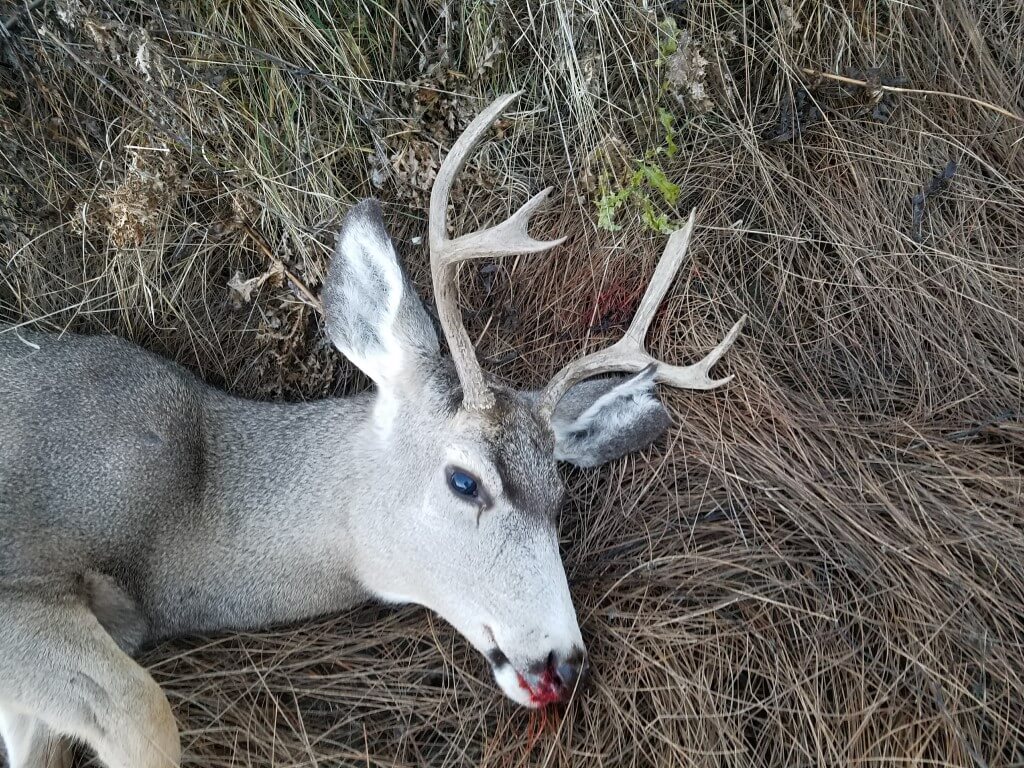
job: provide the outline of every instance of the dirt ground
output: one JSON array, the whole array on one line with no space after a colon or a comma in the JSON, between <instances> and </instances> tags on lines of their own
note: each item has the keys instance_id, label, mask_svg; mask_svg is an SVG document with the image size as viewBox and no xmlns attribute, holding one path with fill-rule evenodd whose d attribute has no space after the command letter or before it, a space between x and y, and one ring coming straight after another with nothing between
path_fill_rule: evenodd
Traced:
<instances>
[{"instance_id":1,"label":"dirt ground","mask_svg":"<svg viewBox=\"0 0 1024 768\"><path fill-rule=\"evenodd\" d=\"M561 530L565 561L594 671L593 686L562 712L527 713L503 699L480 658L447 625L422 610L371 607L268 633L183 640L149 650L144 660L170 695L190 766L625 766L1024 765L1024 385L1024 11L1017 0L581 2L310 0L53 0L0 4L0 325L117 333L170 357L231 392L266 399L311 399L363 390L369 383L327 344L316 305L333 229L355 199L376 195L420 293L430 298L425 244L427 196L440 159L474 114L500 92L526 92L466 167L452 197L458 232L495 222L549 183L560 192L534 232L569 241L549 254L462 270L464 316L486 367L520 386L537 386L573 356L613 341L627 323L667 236L694 207L698 213L691 255L648 339L660 357L679 364L702 356L744 312L750 321L720 370L737 380L717 393L663 392L675 424L659 446L597 471L565 471L570 492Z\"/></svg>"}]
</instances>

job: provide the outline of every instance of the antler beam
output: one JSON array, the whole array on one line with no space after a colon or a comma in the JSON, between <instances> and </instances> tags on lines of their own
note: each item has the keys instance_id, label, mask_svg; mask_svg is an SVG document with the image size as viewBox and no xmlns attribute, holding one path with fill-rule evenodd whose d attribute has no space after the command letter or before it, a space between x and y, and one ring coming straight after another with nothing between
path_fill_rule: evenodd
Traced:
<instances>
[{"instance_id":1,"label":"antler beam","mask_svg":"<svg viewBox=\"0 0 1024 768\"><path fill-rule=\"evenodd\" d=\"M572 362L556 374L542 393L538 408L545 418L550 419L559 401L575 383L598 374L616 371L634 373L652 365L656 367L655 380L677 388L709 390L723 386L733 379L732 375L719 379L709 378L710 370L733 344L746 320L746 314L735 324L723 340L703 360L688 366L672 366L653 358L645 349L645 338L652 320L686 255L695 221L695 211L691 211L687 223L671 235L649 285L623 338L611 346Z\"/></svg>"},{"instance_id":2,"label":"antler beam","mask_svg":"<svg viewBox=\"0 0 1024 768\"><path fill-rule=\"evenodd\" d=\"M500 97L474 119L452 147L438 171L431 193L428 224L432 279L438 316L463 388L463 405L468 410L488 410L494 406L494 396L485 381L483 372L463 323L457 300L456 267L462 261L544 251L562 243L565 238L552 241L537 241L528 234L528 226L531 216L546 202L550 187L534 196L509 218L496 226L451 239L447 237L447 210L451 186L469 155L489 127L513 100L521 95L521 91Z\"/></svg>"}]
</instances>

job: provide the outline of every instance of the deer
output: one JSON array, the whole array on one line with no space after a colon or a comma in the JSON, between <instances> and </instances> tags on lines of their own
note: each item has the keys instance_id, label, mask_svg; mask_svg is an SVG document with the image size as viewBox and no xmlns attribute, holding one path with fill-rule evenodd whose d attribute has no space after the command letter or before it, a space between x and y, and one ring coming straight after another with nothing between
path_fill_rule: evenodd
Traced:
<instances>
[{"instance_id":1,"label":"deer","mask_svg":"<svg viewBox=\"0 0 1024 768\"><path fill-rule=\"evenodd\" d=\"M434 322L413 287L385 228L381 205L370 198L351 207L341 224L322 288L324 328L334 347L374 383L370 392L312 402L258 402L230 396L177 364L115 336L44 332L16 326L0 335L0 731L10 768L69 766L74 743L85 743L108 768L164 768L180 764L180 736L168 699L150 674L135 660L143 646L176 636L263 628L335 613L365 601L420 605L440 616L484 656L499 689L520 706L540 707L572 700L589 664L560 553L557 520L564 492L559 463L594 468L651 445L671 424L655 385L713 391L732 380L709 375L741 331L745 315L699 363L677 367L657 360L644 347L648 328L687 252L696 213L670 237L629 327L618 343L570 362L540 390L517 390L482 370L457 303L457 268L465 262L548 251L565 240L538 241L527 227L553 188L538 193L501 224L449 238L447 220L451 184L486 131L522 92L497 98L472 121L444 158L431 191L428 216L430 271L438 324L451 355L444 357Z\"/></svg>"}]
</instances>

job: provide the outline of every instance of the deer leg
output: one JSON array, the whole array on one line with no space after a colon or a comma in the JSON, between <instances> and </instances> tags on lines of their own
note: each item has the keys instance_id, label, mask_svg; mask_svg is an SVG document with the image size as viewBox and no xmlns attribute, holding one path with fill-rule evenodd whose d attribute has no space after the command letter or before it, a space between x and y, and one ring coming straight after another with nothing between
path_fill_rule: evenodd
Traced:
<instances>
[{"instance_id":1,"label":"deer leg","mask_svg":"<svg viewBox=\"0 0 1024 768\"><path fill-rule=\"evenodd\" d=\"M166 697L148 673L120 649L79 596L40 589L11 589L0 586L0 614L5 618L0 626L0 707L3 711L2 730L12 768L48 768L55 766L52 746L59 735L83 740L96 751L102 763L110 768L170 768L179 764L180 751L178 731Z\"/></svg>"}]
</instances>

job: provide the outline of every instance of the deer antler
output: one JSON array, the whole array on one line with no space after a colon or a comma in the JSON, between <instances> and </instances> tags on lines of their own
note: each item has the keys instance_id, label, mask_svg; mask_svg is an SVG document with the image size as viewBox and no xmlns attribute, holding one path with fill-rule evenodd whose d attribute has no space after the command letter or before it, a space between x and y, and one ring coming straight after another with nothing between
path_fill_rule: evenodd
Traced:
<instances>
[{"instance_id":1,"label":"deer antler","mask_svg":"<svg viewBox=\"0 0 1024 768\"><path fill-rule=\"evenodd\" d=\"M463 405L468 410L487 410L494 406L494 396L484 380L483 372L462 321L456 294L456 268L459 263L470 259L539 252L549 249L563 242L565 238L552 241L538 241L529 236L527 229L532 214L546 201L551 186L534 196L509 218L496 226L450 239L446 235L447 207L451 185L471 152L486 130L511 102L520 95L521 91L500 97L474 119L454 144L439 169L431 193L429 212L429 241L433 287L438 316L463 388Z\"/></svg>"},{"instance_id":2,"label":"deer antler","mask_svg":"<svg viewBox=\"0 0 1024 768\"><path fill-rule=\"evenodd\" d=\"M644 340L656 310L663 299L686 254L694 224L695 211L692 211L686 224L671 235L653 276L634 317L623 338L609 347L576 360L565 367L553 377L541 395L538 407L543 418L550 419L559 401L572 385L591 376L613 371L637 372L651 365L656 367L655 380L679 388L711 390L729 383L733 376L715 380L709 377L709 371L733 344L746 320L746 314L735 324L723 340L701 361L689 366L671 366L655 359L645 349Z\"/></svg>"}]
</instances>

